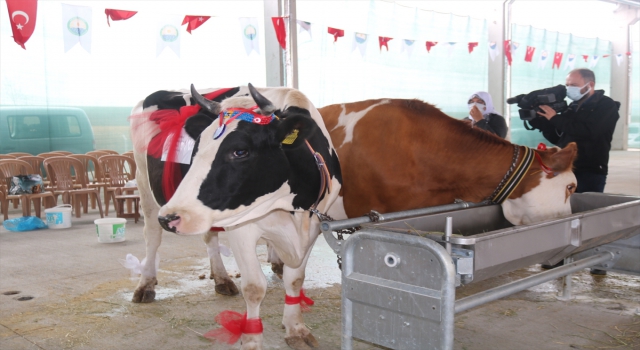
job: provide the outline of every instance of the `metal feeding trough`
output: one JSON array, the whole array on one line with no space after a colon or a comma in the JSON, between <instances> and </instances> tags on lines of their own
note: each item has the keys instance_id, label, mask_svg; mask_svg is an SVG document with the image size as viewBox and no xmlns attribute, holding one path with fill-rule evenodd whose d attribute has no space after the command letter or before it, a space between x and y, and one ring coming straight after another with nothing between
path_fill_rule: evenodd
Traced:
<instances>
[{"instance_id":1,"label":"metal feeding trough","mask_svg":"<svg viewBox=\"0 0 640 350\"><path fill-rule=\"evenodd\" d=\"M640 275L640 197L594 193L571 195L572 215L531 225L513 226L505 219L500 206L480 206L469 202L382 215L380 223L368 223L368 217L322 223L322 229L328 243L342 258L342 314L343 332L342 349L352 349L352 337L394 349L453 349L454 314L458 313L559 277L566 276L587 267L595 267L605 270ZM469 284L538 263L554 264L565 258L565 265L455 301L455 286ZM337 241L332 231L361 225L360 230L345 241ZM565 297L570 294L570 278L565 278Z\"/></svg>"}]
</instances>

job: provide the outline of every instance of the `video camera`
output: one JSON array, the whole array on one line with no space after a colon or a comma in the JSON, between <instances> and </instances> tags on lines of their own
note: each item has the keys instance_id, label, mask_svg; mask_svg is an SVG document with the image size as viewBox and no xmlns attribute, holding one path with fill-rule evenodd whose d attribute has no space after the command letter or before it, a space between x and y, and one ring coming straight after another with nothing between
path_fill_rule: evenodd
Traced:
<instances>
[{"instance_id":1,"label":"video camera","mask_svg":"<svg viewBox=\"0 0 640 350\"><path fill-rule=\"evenodd\" d=\"M566 94L566 87L563 85L559 85L552 87L533 91L527 94L522 94L506 99L507 104L513 104L517 103L521 120L528 121L538 117L537 111L540 110L539 105L546 105L552 108L558 113L564 112L568 107L568 106L565 100Z\"/></svg>"}]
</instances>

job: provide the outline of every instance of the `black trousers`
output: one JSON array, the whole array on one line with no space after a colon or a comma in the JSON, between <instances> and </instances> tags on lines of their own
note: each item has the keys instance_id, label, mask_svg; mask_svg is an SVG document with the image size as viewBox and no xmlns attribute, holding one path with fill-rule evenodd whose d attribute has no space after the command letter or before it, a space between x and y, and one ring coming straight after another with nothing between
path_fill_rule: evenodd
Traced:
<instances>
[{"instance_id":1,"label":"black trousers","mask_svg":"<svg viewBox=\"0 0 640 350\"><path fill-rule=\"evenodd\" d=\"M598 192L603 193L605 187L607 175L589 172L583 171L575 171L574 173L578 182L577 185L576 193L591 192Z\"/></svg>"}]
</instances>

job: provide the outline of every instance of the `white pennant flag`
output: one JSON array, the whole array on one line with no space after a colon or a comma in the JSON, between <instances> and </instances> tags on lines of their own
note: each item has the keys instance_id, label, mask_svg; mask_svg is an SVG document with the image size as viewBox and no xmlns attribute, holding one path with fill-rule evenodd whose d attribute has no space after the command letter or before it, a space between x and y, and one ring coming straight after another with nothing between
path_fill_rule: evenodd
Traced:
<instances>
[{"instance_id":1,"label":"white pennant flag","mask_svg":"<svg viewBox=\"0 0 640 350\"><path fill-rule=\"evenodd\" d=\"M253 50L255 50L257 54L260 54L259 48L258 31L258 19L255 17L241 17L239 19L242 33L243 41L247 55L250 55Z\"/></svg>"},{"instance_id":2,"label":"white pennant flag","mask_svg":"<svg viewBox=\"0 0 640 350\"><path fill-rule=\"evenodd\" d=\"M62 4L62 20L65 51L66 53L74 46L79 43L87 52L91 53L92 22L92 8L90 7Z\"/></svg>"},{"instance_id":3,"label":"white pennant flag","mask_svg":"<svg viewBox=\"0 0 640 350\"><path fill-rule=\"evenodd\" d=\"M456 42L449 42L447 43L448 45L448 54L449 58L451 56L456 45Z\"/></svg>"},{"instance_id":4,"label":"white pennant flag","mask_svg":"<svg viewBox=\"0 0 640 350\"><path fill-rule=\"evenodd\" d=\"M545 50L544 49L541 53L538 64L538 67L541 69L545 68L546 65L548 61L548 52Z\"/></svg>"},{"instance_id":5,"label":"white pennant flag","mask_svg":"<svg viewBox=\"0 0 640 350\"><path fill-rule=\"evenodd\" d=\"M357 31L354 35L353 39L352 52L356 49L356 46L358 48L362 56L364 57L366 50L368 35L363 33L357 33Z\"/></svg>"},{"instance_id":6,"label":"white pennant flag","mask_svg":"<svg viewBox=\"0 0 640 350\"><path fill-rule=\"evenodd\" d=\"M158 20L156 35L157 51L156 57L158 57L167 46L180 58L180 34L179 29L181 25L181 18L177 17L165 17Z\"/></svg>"},{"instance_id":7,"label":"white pennant flag","mask_svg":"<svg viewBox=\"0 0 640 350\"><path fill-rule=\"evenodd\" d=\"M489 45L489 54L492 61L495 61L495 59L498 55L499 54L497 44L496 42L490 42Z\"/></svg>"},{"instance_id":8,"label":"white pennant flag","mask_svg":"<svg viewBox=\"0 0 640 350\"><path fill-rule=\"evenodd\" d=\"M512 57L515 57L515 53L518 48L519 48L520 44L516 42L511 42L511 53Z\"/></svg>"},{"instance_id":9,"label":"white pennant flag","mask_svg":"<svg viewBox=\"0 0 640 350\"><path fill-rule=\"evenodd\" d=\"M401 39L402 47L401 52L406 52L408 57L409 57L412 55L413 47L414 49L415 40L413 40L403 39L402 41Z\"/></svg>"},{"instance_id":10,"label":"white pennant flag","mask_svg":"<svg viewBox=\"0 0 640 350\"><path fill-rule=\"evenodd\" d=\"M308 33L310 39L312 39L311 23L309 22L298 20L296 20L297 23L299 27L298 29L298 33L300 33L304 31L307 33Z\"/></svg>"},{"instance_id":11,"label":"white pennant flag","mask_svg":"<svg viewBox=\"0 0 640 350\"><path fill-rule=\"evenodd\" d=\"M616 54L616 61L618 66L620 66L623 60L623 54Z\"/></svg>"},{"instance_id":12,"label":"white pennant flag","mask_svg":"<svg viewBox=\"0 0 640 350\"><path fill-rule=\"evenodd\" d=\"M576 60L575 61L576 56L573 54L569 54L567 58L567 60L565 64L565 70L572 70L574 69Z\"/></svg>"},{"instance_id":13,"label":"white pennant flag","mask_svg":"<svg viewBox=\"0 0 640 350\"><path fill-rule=\"evenodd\" d=\"M600 58L600 56L598 55L593 55L591 59L589 64L589 68L594 68L597 64Z\"/></svg>"}]
</instances>

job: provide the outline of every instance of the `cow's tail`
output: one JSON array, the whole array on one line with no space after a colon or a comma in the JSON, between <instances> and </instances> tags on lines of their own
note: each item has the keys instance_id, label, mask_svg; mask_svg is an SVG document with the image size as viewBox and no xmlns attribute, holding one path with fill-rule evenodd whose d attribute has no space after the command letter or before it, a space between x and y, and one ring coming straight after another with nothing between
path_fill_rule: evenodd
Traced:
<instances>
[{"instance_id":1,"label":"cow's tail","mask_svg":"<svg viewBox=\"0 0 640 350\"><path fill-rule=\"evenodd\" d=\"M131 128L131 137L134 149L138 153L145 153L150 142L153 137L160 133L160 129L157 123L149 118L155 110L145 110L138 113L131 114L128 118Z\"/></svg>"}]
</instances>

